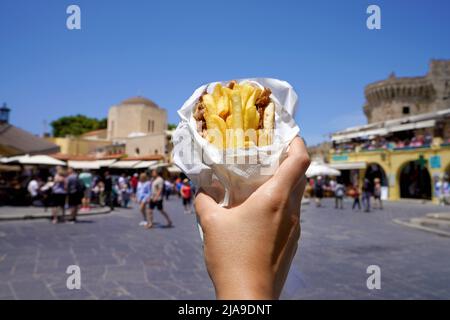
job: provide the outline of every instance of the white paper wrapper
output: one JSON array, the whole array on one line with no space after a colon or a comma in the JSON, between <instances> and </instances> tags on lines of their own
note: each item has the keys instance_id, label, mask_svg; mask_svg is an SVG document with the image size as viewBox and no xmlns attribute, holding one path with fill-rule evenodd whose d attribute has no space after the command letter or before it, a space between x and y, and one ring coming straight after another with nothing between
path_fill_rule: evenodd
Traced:
<instances>
[{"instance_id":1,"label":"white paper wrapper","mask_svg":"<svg viewBox=\"0 0 450 320\"><path fill-rule=\"evenodd\" d=\"M266 78L239 79L237 83L251 82L260 86L270 88L272 92L271 98L275 105L275 131L273 144L269 146L237 149L220 150L209 143L197 132L196 121L193 117L196 102L205 89L210 93L218 82L200 86L178 111L181 120L173 135L174 148L173 153L173 159L175 164L194 182L197 187L204 189L206 193L216 194L217 189L223 189L222 196L219 200L222 206L231 207L241 203L262 184L271 177L276 169L286 156L286 151L293 138L300 132L293 118L297 105L297 95L290 84L281 80ZM229 81L219 82L225 86Z\"/></svg>"}]
</instances>

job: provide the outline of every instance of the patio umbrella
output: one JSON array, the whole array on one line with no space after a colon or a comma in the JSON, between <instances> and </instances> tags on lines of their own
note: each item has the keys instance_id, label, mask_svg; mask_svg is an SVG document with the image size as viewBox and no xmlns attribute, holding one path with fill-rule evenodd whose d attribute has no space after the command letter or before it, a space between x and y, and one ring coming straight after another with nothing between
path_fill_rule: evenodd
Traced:
<instances>
[{"instance_id":1,"label":"patio umbrella","mask_svg":"<svg viewBox=\"0 0 450 320\"><path fill-rule=\"evenodd\" d=\"M307 171L306 172L306 176L308 177L323 176L340 176L341 174L339 170L332 168L326 164L315 161L312 161Z\"/></svg>"},{"instance_id":2,"label":"patio umbrella","mask_svg":"<svg viewBox=\"0 0 450 320\"><path fill-rule=\"evenodd\" d=\"M66 164L65 162L46 155L35 155L31 156L25 156L19 159L19 163L29 165L38 165L65 166Z\"/></svg>"},{"instance_id":3,"label":"patio umbrella","mask_svg":"<svg viewBox=\"0 0 450 320\"><path fill-rule=\"evenodd\" d=\"M1 162L6 163L17 163L27 165L51 165L55 166L59 165L64 166L67 164L65 162L46 155L35 155L31 156L27 155L22 155L24 156L16 156L8 158L2 158Z\"/></svg>"}]
</instances>

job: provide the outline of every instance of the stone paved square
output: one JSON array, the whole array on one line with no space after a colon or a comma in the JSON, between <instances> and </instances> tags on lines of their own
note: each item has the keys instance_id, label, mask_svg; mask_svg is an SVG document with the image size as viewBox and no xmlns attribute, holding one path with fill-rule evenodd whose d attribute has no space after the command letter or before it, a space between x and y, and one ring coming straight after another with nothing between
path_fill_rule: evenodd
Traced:
<instances>
[{"instance_id":1,"label":"stone paved square","mask_svg":"<svg viewBox=\"0 0 450 320\"><path fill-rule=\"evenodd\" d=\"M184 215L180 199L173 197L164 204L175 222L175 227L170 229L158 227L150 231L138 226L141 217L136 209L118 209L111 213L81 218L79 224L65 224L53 225L47 220L0 221L0 299L214 299L214 290L204 266L201 243L194 215ZM386 202L384 210L374 210L369 213L350 210L350 202L345 202L345 210L335 210L331 199L324 201L323 207L317 209L313 204L303 206L301 242L281 298L292 299L450 299L450 238L396 224L393 219L419 217L431 212L443 212L443 208L428 204L417 204L401 202ZM81 290L68 290L66 286L66 267L73 264L81 266ZM369 290L366 286L367 275L366 268L370 265L378 265L381 269L381 290ZM162 218L156 213L156 222L163 222Z\"/></svg>"}]
</instances>

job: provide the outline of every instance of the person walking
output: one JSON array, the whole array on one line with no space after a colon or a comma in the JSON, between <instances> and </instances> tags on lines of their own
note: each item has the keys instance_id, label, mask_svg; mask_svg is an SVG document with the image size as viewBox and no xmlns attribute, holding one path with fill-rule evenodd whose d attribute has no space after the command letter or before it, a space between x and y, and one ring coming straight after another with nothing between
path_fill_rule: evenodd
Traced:
<instances>
[{"instance_id":1,"label":"person walking","mask_svg":"<svg viewBox=\"0 0 450 320\"><path fill-rule=\"evenodd\" d=\"M314 186L314 193L315 197L316 207L321 207L321 201L323 197L323 190L324 186L323 185L323 181L321 176L318 176Z\"/></svg>"},{"instance_id":2,"label":"person walking","mask_svg":"<svg viewBox=\"0 0 450 320\"><path fill-rule=\"evenodd\" d=\"M93 178L92 173L87 170L85 170L79 174L78 179L83 183L85 190L82 199L82 205L80 211L81 212L88 212L90 209L90 203L92 191L93 183Z\"/></svg>"},{"instance_id":3,"label":"person walking","mask_svg":"<svg viewBox=\"0 0 450 320\"><path fill-rule=\"evenodd\" d=\"M189 214L192 213L191 205L192 191L190 184L188 179L186 177L183 182L183 186L181 187L180 192L182 197L182 201L184 208L184 212L185 214Z\"/></svg>"},{"instance_id":4,"label":"person walking","mask_svg":"<svg viewBox=\"0 0 450 320\"><path fill-rule=\"evenodd\" d=\"M47 182L40 188L40 190L42 194L44 207L44 211L47 212L48 208L51 206L51 202L52 188L54 184L53 178L54 177L50 176L47 178Z\"/></svg>"},{"instance_id":5,"label":"person walking","mask_svg":"<svg viewBox=\"0 0 450 320\"><path fill-rule=\"evenodd\" d=\"M135 202L136 199L137 187L139 181L139 177L138 173L134 173L130 179L130 183L132 190L132 198Z\"/></svg>"},{"instance_id":6,"label":"person walking","mask_svg":"<svg viewBox=\"0 0 450 320\"><path fill-rule=\"evenodd\" d=\"M105 205L110 207L111 210L114 210L114 206L113 189L113 182L112 177L109 172L110 171L105 171L103 179L104 187L104 191Z\"/></svg>"},{"instance_id":7,"label":"person walking","mask_svg":"<svg viewBox=\"0 0 450 320\"><path fill-rule=\"evenodd\" d=\"M126 180L119 181L118 186L120 194L121 204L121 205L123 208L127 208L130 200L131 194L132 193L130 184L127 178Z\"/></svg>"},{"instance_id":8,"label":"person walking","mask_svg":"<svg viewBox=\"0 0 450 320\"><path fill-rule=\"evenodd\" d=\"M51 203L52 209L52 223L54 224L58 223L58 216L60 209L62 214L61 221L64 221L65 210L66 198L66 187L67 189L66 182L65 173L62 168L58 168L54 178L54 183L52 187Z\"/></svg>"},{"instance_id":9,"label":"person walking","mask_svg":"<svg viewBox=\"0 0 450 320\"><path fill-rule=\"evenodd\" d=\"M353 203L352 208L353 211L355 208L356 207L358 207L358 210L361 210L360 196L359 187L358 185L354 185L350 190L350 195L353 199Z\"/></svg>"},{"instance_id":10,"label":"person walking","mask_svg":"<svg viewBox=\"0 0 450 320\"><path fill-rule=\"evenodd\" d=\"M169 198L171 194L173 189L173 185L169 180L165 180L164 183L164 187L165 199L168 200L169 200Z\"/></svg>"},{"instance_id":11,"label":"person walking","mask_svg":"<svg viewBox=\"0 0 450 320\"><path fill-rule=\"evenodd\" d=\"M343 199L345 195L345 188L343 184L339 181L338 181L335 186L334 188L335 198L335 208L338 209L338 208L343 209Z\"/></svg>"},{"instance_id":12,"label":"person walking","mask_svg":"<svg viewBox=\"0 0 450 320\"><path fill-rule=\"evenodd\" d=\"M362 192L362 200L365 212L370 212L370 206L371 188L370 181L366 178L365 178L363 183Z\"/></svg>"},{"instance_id":13,"label":"person walking","mask_svg":"<svg viewBox=\"0 0 450 320\"><path fill-rule=\"evenodd\" d=\"M138 224L141 226L145 226L148 224L147 217L146 208L147 210L147 205L150 199L151 189L151 185L149 181L148 180L147 174L143 172L143 173L140 174L139 179L136 190L136 201L137 201L139 205L140 211L143 217L143 220Z\"/></svg>"},{"instance_id":14,"label":"person walking","mask_svg":"<svg viewBox=\"0 0 450 320\"><path fill-rule=\"evenodd\" d=\"M78 178L77 174L73 168L68 168L67 186L68 198L68 202L70 213L70 222L77 222L77 216L79 208L81 204L85 189L84 185Z\"/></svg>"},{"instance_id":15,"label":"person walking","mask_svg":"<svg viewBox=\"0 0 450 320\"><path fill-rule=\"evenodd\" d=\"M381 196L381 182L379 178L375 178L374 181L374 208L376 203L377 205L377 206L381 211L383 208L383 206Z\"/></svg>"},{"instance_id":16,"label":"person walking","mask_svg":"<svg viewBox=\"0 0 450 320\"><path fill-rule=\"evenodd\" d=\"M39 184L38 177L33 176L31 180L29 182L27 186L27 189L30 195L31 199L31 205L35 206L36 205L38 204L39 196Z\"/></svg>"},{"instance_id":17,"label":"person walking","mask_svg":"<svg viewBox=\"0 0 450 320\"><path fill-rule=\"evenodd\" d=\"M172 227L173 225L172 221L169 216L166 212L163 207L163 197L164 181L161 175L159 170L152 170L152 179L153 177L151 188L151 193L146 228L149 229L153 227L153 211L156 207L166 220L167 222L166 227Z\"/></svg>"}]
</instances>

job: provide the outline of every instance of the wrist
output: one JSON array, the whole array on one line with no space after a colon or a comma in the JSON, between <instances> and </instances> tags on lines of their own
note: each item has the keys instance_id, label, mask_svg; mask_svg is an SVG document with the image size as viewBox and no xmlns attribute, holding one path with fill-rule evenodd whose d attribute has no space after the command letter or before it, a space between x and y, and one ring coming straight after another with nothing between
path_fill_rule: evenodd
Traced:
<instances>
[{"instance_id":1,"label":"wrist","mask_svg":"<svg viewBox=\"0 0 450 320\"><path fill-rule=\"evenodd\" d=\"M242 273L238 276L228 276L225 278L214 282L216 293L216 298L220 300L271 300L278 299L278 296L275 292L273 281L268 281L273 277L256 273L246 276Z\"/></svg>"}]
</instances>

